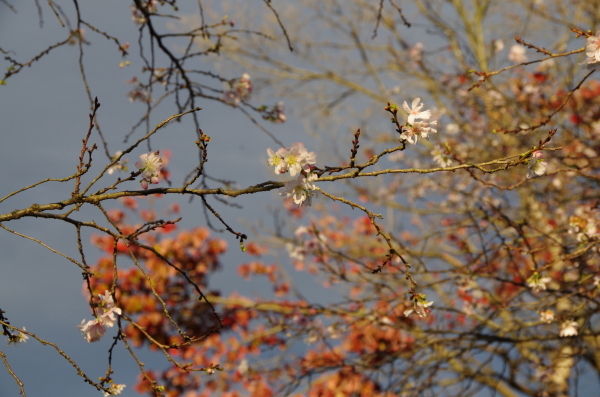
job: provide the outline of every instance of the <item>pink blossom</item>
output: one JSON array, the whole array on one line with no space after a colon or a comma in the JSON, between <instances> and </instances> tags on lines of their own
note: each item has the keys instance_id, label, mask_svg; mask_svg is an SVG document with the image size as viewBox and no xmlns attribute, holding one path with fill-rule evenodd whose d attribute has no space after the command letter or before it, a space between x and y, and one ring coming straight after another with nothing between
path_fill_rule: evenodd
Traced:
<instances>
[{"instance_id":1,"label":"pink blossom","mask_svg":"<svg viewBox=\"0 0 600 397\"><path fill-rule=\"evenodd\" d=\"M589 37L587 39L586 51L586 55L591 59L591 61L588 59L587 63L595 63L600 62L600 29L595 36Z\"/></svg>"},{"instance_id":2,"label":"pink blossom","mask_svg":"<svg viewBox=\"0 0 600 397\"><path fill-rule=\"evenodd\" d=\"M102 336L106 333L106 328L102 320L98 319L91 320L86 323L86 320L84 319L79 327L83 333L86 341L90 343L100 340Z\"/></svg>"},{"instance_id":3,"label":"pink blossom","mask_svg":"<svg viewBox=\"0 0 600 397\"><path fill-rule=\"evenodd\" d=\"M158 151L154 153L152 152L140 155L141 161L136 162L135 166L142 171L142 176L143 178L141 182L143 188L146 189L148 188L148 183L157 184L159 181L160 171L163 165L162 159L158 156L159 152Z\"/></svg>"},{"instance_id":4,"label":"pink blossom","mask_svg":"<svg viewBox=\"0 0 600 397\"><path fill-rule=\"evenodd\" d=\"M249 99L252 92L253 88L250 75L245 72L240 79L236 79L229 83L230 87L230 90L226 91L223 96L223 101L231 105L236 106L241 102Z\"/></svg>"},{"instance_id":5,"label":"pink blossom","mask_svg":"<svg viewBox=\"0 0 600 397\"><path fill-rule=\"evenodd\" d=\"M122 313L121 309L115 306L113 298L109 291L105 291L105 295L99 295L100 299L99 308L103 313L99 317L102 322L108 327L113 327L116 321L115 314L121 315Z\"/></svg>"}]
</instances>

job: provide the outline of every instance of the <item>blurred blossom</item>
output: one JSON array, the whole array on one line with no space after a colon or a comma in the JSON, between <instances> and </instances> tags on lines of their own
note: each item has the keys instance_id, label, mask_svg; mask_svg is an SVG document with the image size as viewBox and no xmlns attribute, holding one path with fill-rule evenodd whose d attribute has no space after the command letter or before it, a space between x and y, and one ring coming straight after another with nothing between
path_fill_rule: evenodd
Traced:
<instances>
[{"instance_id":1,"label":"blurred blossom","mask_svg":"<svg viewBox=\"0 0 600 397\"><path fill-rule=\"evenodd\" d=\"M76 45L80 41L85 44L85 29L81 28L79 28L79 29L72 32L72 34L69 39L68 42L69 45Z\"/></svg>"},{"instance_id":2,"label":"blurred blossom","mask_svg":"<svg viewBox=\"0 0 600 397\"><path fill-rule=\"evenodd\" d=\"M413 308L404 311L404 315L407 317L414 312L421 317L426 317L432 310L428 308L433 304L433 301L426 302L426 294L417 294L412 297L413 303Z\"/></svg>"},{"instance_id":3,"label":"blurred blossom","mask_svg":"<svg viewBox=\"0 0 600 397\"><path fill-rule=\"evenodd\" d=\"M512 62L517 64L526 62L528 58L525 54L526 50L527 49L523 46L518 44L516 44L512 46L508 55L508 59Z\"/></svg>"},{"instance_id":4,"label":"blurred blossom","mask_svg":"<svg viewBox=\"0 0 600 397\"><path fill-rule=\"evenodd\" d=\"M448 123L446 127L446 132L451 135L454 135L458 133L459 132L459 128L458 124L454 123Z\"/></svg>"},{"instance_id":5,"label":"blurred blossom","mask_svg":"<svg viewBox=\"0 0 600 397\"><path fill-rule=\"evenodd\" d=\"M128 97L130 102L139 101L139 102L148 103L152 101L150 97L149 92L141 87L137 87L128 93Z\"/></svg>"},{"instance_id":6,"label":"blurred blossom","mask_svg":"<svg viewBox=\"0 0 600 397\"><path fill-rule=\"evenodd\" d=\"M433 160L442 167L448 167L452 164L452 159L445 149L442 148L438 145L437 144L432 152L431 150L431 155L433 156Z\"/></svg>"},{"instance_id":7,"label":"blurred blossom","mask_svg":"<svg viewBox=\"0 0 600 397\"><path fill-rule=\"evenodd\" d=\"M498 40L494 40L493 43L494 53L496 53L496 54L500 52L504 49L504 42L500 39L496 39Z\"/></svg>"},{"instance_id":8,"label":"blurred blossom","mask_svg":"<svg viewBox=\"0 0 600 397\"><path fill-rule=\"evenodd\" d=\"M262 108L263 113L262 117L266 120L270 121L274 123L284 123L287 119L284 113L284 106L283 102L279 102L270 110L267 109L266 106Z\"/></svg>"},{"instance_id":9,"label":"blurred blossom","mask_svg":"<svg viewBox=\"0 0 600 397\"><path fill-rule=\"evenodd\" d=\"M541 290L546 290L546 284L550 283L553 280L549 277L541 277L541 276L538 272L534 272L527 280L526 282L528 287L532 289L533 292L538 292Z\"/></svg>"},{"instance_id":10,"label":"blurred blossom","mask_svg":"<svg viewBox=\"0 0 600 397\"><path fill-rule=\"evenodd\" d=\"M116 171L122 171L127 172L128 169L126 165L128 162L128 160L123 160L118 162L117 162L110 167L107 171L109 175L114 173ZM111 160L114 161L121 156L123 152L122 151L118 151L112 156Z\"/></svg>"},{"instance_id":11,"label":"blurred blossom","mask_svg":"<svg viewBox=\"0 0 600 397\"><path fill-rule=\"evenodd\" d=\"M600 29L595 36L589 37L587 39L587 44L585 49L586 51L587 58L585 63L590 67L590 65L600 63Z\"/></svg>"},{"instance_id":12,"label":"blurred blossom","mask_svg":"<svg viewBox=\"0 0 600 397\"><path fill-rule=\"evenodd\" d=\"M132 14L132 19L136 25L141 25L147 22L146 18L143 13L143 12L134 5L131 6ZM157 8L158 2L157 0L149 0L151 1L141 2L141 6L148 12L146 13L152 14L157 12Z\"/></svg>"},{"instance_id":13,"label":"blurred blossom","mask_svg":"<svg viewBox=\"0 0 600 397\"><path fill-rule=\"evenodd\" d=\"M409 58L416 64L422 60L422 56L424 45L420 42L418 42L415 44L409 49L408 54Z\"/></svg>"},{"instance_id":14,"label":"blurred blossom","mask_svg":"<svg viewBox=\"0 0 600 397\"><path fill-rule=\"evenodd\" d=\"M554 312L551 310L543 310L538 312L540 316L540 321L547 323L551 323L554 319Z\"/></svg>"},{"instance_id":15,"label":"blurred blossom","mask_svg":"<svg viewBox=\"0 0 600 397\"><path fill-rule=\"evenodd\" d=\"M236 79L229 83L230 89L224 93L223 101L231 105L236 106L243 101L248 100L253 90L250 74L244 73L240 79Z\"/></svg>"},{"instance_id":16,"label":"blurred blossom","mask_svg":"<svg viewBox=\"0 0 600 397\"><path fill-rule=\"evenodd\" d=\"M571 319L572 320L566 320L561 323L559 334L560 337L564 337L577 336L578 334L578 325L575 321Z\"/></svg>"}]
</instances>

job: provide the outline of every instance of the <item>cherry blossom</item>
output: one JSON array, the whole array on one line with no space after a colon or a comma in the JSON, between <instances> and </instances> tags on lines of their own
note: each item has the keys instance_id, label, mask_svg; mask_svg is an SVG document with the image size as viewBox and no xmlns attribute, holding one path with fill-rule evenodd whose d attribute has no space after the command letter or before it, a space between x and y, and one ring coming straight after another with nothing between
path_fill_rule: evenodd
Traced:
<instances>
[{"instance_id":1,"label":"cherry blossom","mask_svg":"<svg viewBox=\"0 0 600 397\"><path fill-rule=\"evenodd\" d=\"M529 179L539 176L543 175L546 171L547 167L547 164L543 158L544 154L540 151L535 151L532 155L530 162L529 162L526 176L528 180Z\"/></svg>"},{"instance_id":2,"label":"cherry blossom","mask_svg":"<svg viewBox=\"0 0 600 397\"><path fill-rule=\"evenodd\" d=\"M431 116L431 111L429 110L421 112L421 110L424 105L423 103L419 104L421 98L415 98L412 103L412 108L409 107L406 101L404 101L403 106L404 110L409 114L408 119L408 124L414 124L416 119L429 119Z\"/></svg>"},{"instance_id":3,"label":"cherry blossom","mask_svg":"<svg viewBox=\"0 0 600 397\"><path fill-rule=\"evenodd\" d=\"M110 389L109 387L110 392L104 392L104 397L112 396L116 395L120 395L126 386L125 384L111 384Z\"/></svg>"},{"instance_id":4,"label":"cherry blossom","mask_svg":"<svg viewBox=\"0 0 600 397\"><path fill-rule=\"evenodd\" d=\"M438 121L433 121L430 123L418 121L411 126L402 126L402 132L400 138L414 144L417 143L419 137L425 138L427 139L430 132L436 133L438 131L429 125L436 125Z\"/></svg>"},{"instance_id":5,"label":"cherry blossom","mask_svg":"<svg viewBox=\"0 0 600 397\"><path fill-rule=\"evenodd\" d=\"M105 295L99 295L100 299L99 308L104 313L100 315L100 318L107 327L113 327L116 321L115 314L121 315L122 313L121 309L115 306L113 298L109 291L105 291Z\"/></svg>"},{"instance_id":6,"label":"cherry blossom","mask_svg":"<svg viewBox=\"0 0 600 397\"><path fill-rule=\"evenodd\" d=\"M437 144L432 152L431 150L431 155L433 156L433 160L442 167L448 167L450 166L452 162L452 158L447 154L445 150L438 145Z\"/></svg>"},{"instance_id":7,"label":"cherry blossom","mask_svg":"<svg viewBox=\"0 0 600 397\"><path fill-rule=\"evenodd\" d=\"M90 343L95 342L101 339L106 332L106 327L101 319L98 318L87 322L86 323L86 319L82 320L81 325L78 326L81 330L84 335L85 340Z\"/></svg>"},{"instance_id":8,"label":"cherry blossom","mask_svg":"<svg viewBox=\"0 0 600 397\"><path fill-rule=\"evenodd\" d=\"M29 336L20 331L19 331L17 335L14 335L8 339L8 345L15 345L15 346L22 342L26 342L29 338ZM23 330L26 331L26 327L23 327Z\"/></svg>"},{"instance_id":9,"label":"cherry blossom","mask_svg":"<svg viewBox=\"0 0 600 397\"><path fill-rule=\"evenodd\" d=\"M302 171L306 172L310 172L310 164L316 164L316 154L313 152L308 152L307 150L301 142L298 142L291 145L289 149L285 152L284 159L287 165L289 172L292 177L297 175Z\"/></svg>"},{"instance_id":10,"label":"cherry blossom","mask_svg":"<svg viewBox=\"0 0 600 397\"><path fill-rule=\"evenodd\" d=\"M528 287L532 289L534 292L538 292L541 290L546 290L546 284L547 284L553 280L549 277L541 277L541 276L538 272L534 272L527 280L526 282Z\"/></svg>"},{"instance_id":11,"label":"cherry blossom","mask_svg":"<svg viewBox=\"0 0 600 397\"><path fill-rule=\"evenodd\" d=\"M281 148L275 152L270 148L268 148L267 153L269 157L268 164L275 167L275 174L279 174L284 173L288 170L286 161L284 159L287 155L287 149Z\"/></svg>"},{"instance_id":12,"label":"cherry blossom","mask_svg":"<svg viewBox=\"0 0 600 397\"><path fill-rule=\"evenodd\" d=\"M516 44L512 46L508 55L508 59L514 63L518 64L526 62L528 59L526 55L525 56L526 49L523 45Z\"/></svg>"},{"instance_id":13,"label":"cherry blossom","mask_svg":"<svg viewBox=\"0 0 600 397\"><path fill-rule=\"evenodd\" d=\"M252 92L253 88L250 75L245 72L240 79L235 79L234 81L229 83L230 89L224 93L223 97L223 101L231 105L236 106L243 101L249 99Z\"/></svg>"},{"instance_id":14,"label":"cherry blossom","mask_svg":"<svg viewBox=\"0 0 600 397\"><path fill-rule=\"evenodd\" d=\"M426 294L417 294L412 297L414 307L410 309L404 311L404 315L407 317L414 312L421 317L426 317L432 310L428 308L433 304L433 301L426 302Z\"/></svg>"},{"instance_id":15,"label":"cherry blossom","mask_svg":"<svg viewBox=\"0 0 600 397\"><path fill-rule=\"evenodd\" d=\"M586 54L588 58L586 61L587 64L592 64L600 62L600 29L595 36L589 37L587 39L587 44L585 50L586 50Z\"/></svg>"},{"instance_id":16,"label":"cherry blossom","mask_svg":"<svg viewBox=\"0 0 600 397\"><path fill-rule=\"evenodd\" d=\"M266 105L258 109L263 111L263 119L268 120L275 123L283 123L288 119L284 113L284 106L283 102L278 102L271 110L267 110Z\"/></svg>"},{"instance_id":17,"label":"cherry blossom","mask_svg":"<svg viewBox=\"0 0 600 397\"><path fill-rule=\"evenodd\" d=\"M127 172L128 169L126 165L128 161L129 160L123 160L118 162L117 162L110 167L107 171L109 175L114 173L116 171L122 171ZM112 156L111 160L114 161L121 156L123 152L122 151L118 151Z\"/></svg>"},{"instance_id":18,"label":"cherry blossom","mask_svg":"<svg viewBox=\"0 0 600 397\"><path fill-rule=\"evenodd\" d=\"M572 319L570 320L566 320L561 323L559 334L560 337L564 337L577 336L578 334L578 323Z\"/></svg>"},{"instance_id":19,"label":"cherry blossom","mask_svg":"<svg viewBox=\"0 0 600 397\"><path fill-rule=\"evenodd\" d=\"M160 171L163 165L162 159L158 156L159 152L158 151L154 153L152 152L140 155L141 161L136 162L135 165L142 173L143 178L141 182L143 188L147 189L149 183L157 184L159 181Z\"/></svg>"},{"instance_id":20,"label":"cherry blossom","mask_svg":"<svg viewBox=\"0 0 600 397\"><path fill-rule=\"evenodd\" d=\"M307 177L299 175L296 179L286 182L284 187L280 189L280 195L287 195L288 198L292 198L296 204L310 206L312 202L312 198L314 195L313 191L319 189L313 182L317 179L317 175L313 173L309 173Z\"/></svg>"}]
</instances>

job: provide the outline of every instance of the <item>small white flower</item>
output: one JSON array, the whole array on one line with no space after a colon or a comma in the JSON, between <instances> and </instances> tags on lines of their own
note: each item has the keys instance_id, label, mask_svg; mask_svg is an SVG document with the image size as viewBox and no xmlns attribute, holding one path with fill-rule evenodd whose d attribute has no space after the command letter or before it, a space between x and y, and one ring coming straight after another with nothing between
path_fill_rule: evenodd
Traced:
<instances>
[{"instance_id":1,"label":"small white flower","mask_svg":"<svg viewBox=\"0 0 600 397\"><path fill-rule=\"evenodd\" d=\"M408 119L408 124L414 124L415 119L423 119L425 120L431 118L431 111L429 110L421 112L420 110L424 105L423 103L419 104L421 98L415 98L412 103L412 110L408 105L406 101L404 101L403 106L404 110L409 114Z\"/></svg>"},{"instance_id":2,"label":"small white flower","mask_svg":"<svg viewBox=\"0 0 600 397\"><path fill-rule=\"evenodd\" d=\"M433 121L430 123L418 121L411 126L402 126L402 132L399 138L406 140L411 143L416 144L419 137L428 138L429 133L432 132L436 133L438 131L428 125L436 125L438 121Z\"/></svg>"},{"instance_id":3,"label":"small white flower","mask_svg":"<svg viewBox=\"0 0 600 397\"><path fill-rule=\"evenodd\" d=\"M532 289L534 292L538 292L541 290L546 290L546 284L547 284L553 280L549 277L541 277L539 273L535 272L527 279L526 283L528 287Z\"/></svg>"},{"instance_id":4,"label":"small white flower","mask_svg":"<svg viewBox=\"0 0 600 397\"><path fill-rule=\"evenodd\" d=\"M29 338L29 336L19 331L17 335L12 338L9 338L8 343L8 345L18 345L19 343L26 342ZM23 330L26 331L26 329L27 328L23 327Z\"/></svg>"},{"instance_id":5,"label":"small white flower","mask_svg":"<svg viewBox=\"0 0 600 397\"><path fill-rule=\"evenodd\" d=\"M107 397L116 395L120 395L123 390L126 386L125 384L112 384L110 387L110 393L104 392L104 397Z\"/></svg>"},{"instance_id":6,"label":"small white flower","mask_svg":"<svg viewBox=\"0 0 600 397\"><path fill-rule=\"evenodd\" d=\"M407 317L414 312L421 317L426 317L432 310L428 308L433 304L433 301L427 302L425 294L418 294L413 296L412 301L413 299L413 308L404 311L404 315Z\"/></svg>"},{"instance_id":7,"label":"small white flower","mask_svg":"<svg viewBox=\"0 0 600 397\"><path fill-rule=\"evenodd\" d=\"M578 334L578 325L575 321L571 319L572 320L565 320L565 321L561 323L559 334L560 337L564 337L577 336Z\"/></svg>"},{"instance_id":8,"label":"small white flower","mask_svg":"<svg viewBox=\"0 0 600 397\"><path fill-rule=\"evenodd\" d=\"M123 160L119 162L117 162L110 167L107 171L107 172L110 176L112 174L116 171L125 171L125 173L128 169L126 165L128 161L129 160ZM111 160L113 161L115 160L121 156L123 152L122 151L118 151L112 156Z\"/></svg>"}]
</instances>

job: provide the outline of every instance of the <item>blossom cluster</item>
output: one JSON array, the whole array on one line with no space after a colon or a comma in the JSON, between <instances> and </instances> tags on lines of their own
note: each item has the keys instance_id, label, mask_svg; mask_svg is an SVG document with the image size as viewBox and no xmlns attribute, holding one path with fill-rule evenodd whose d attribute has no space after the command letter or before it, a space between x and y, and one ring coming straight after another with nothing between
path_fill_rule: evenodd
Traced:
<instances>
[{"instance_id":1,"label":"blossom cluster","mask_svg":"<svg viewBox=\"0 0 600 397\"><path fill-rule=\"evenodd\" d=\"M600 64L600 30L597 31L595 36L589 37L587 39L587 44L585 49L587 58L585 62L589 68L596 67L599 62Z\"/></svg>"},{"instance_id":2,"label":"blossom cluster","mask_svg":"<svg viewBox=\"0 0 600 397\"><path fill-rule=\"evenodd\" d=\"M163 166L162 160L159 156L159 151L155 152L151 152L144 154L140 155L141 161L136 162L135 165L142 173L142 177L141 184L143 189L147 189L149 183L156 184L159 182L160 171Z\"/></svg>"},{"instance_id":3,"label":"blossom cluster","mask_svg":"<svg viewBox=\"0 0 600 397\"><path fill-rule=\"evenodd\" d=\"M420 102L420 98L415 98L412 103L412 107L409 107L406 101L404 101L403 106L404 110L408 113L408 118L406 124L402 127L402 131L400 138L414 144L417 143L418 137L428 138L429 133L437 133L437 129L430 127L437 124L436 120L427 122L423 120L429 120L431 116L431 110L421 111L424 104ZM417 121L417 119L421 119L421 121Z\"/></svg>"},{"instance_id":4,"label":"blossom cluster","mask_svg":"<svg viewBox=\"0 0 600 397\"><path fill-rule=\"evenodd\" d=\"M289 148L281 148L275 152L269 147L267 151L269 157L268 164L275 167L275 174L280 174L289 172L292 177L298 175L297 179L286 182L285 186L280 191L280 195L285 195L292 198L297 205L310 205L314 193L313 191L319 188L313 183L317 179L317 175L311 172L311 165L316 163L316 153L307 151L302 142L293 143Z\"/></svg>"},{"instance_id":5,"label":"blossom cluster","mask_svg":"<svg viewBox=\"0 0 600 397\"><path fill-rule=\"evenodd\" d=\"M98 296L100 300L95 320L86 321L85 318L78 327L79 327L84 335L85 340L90 343L98 341L106 332L106 327L114 327L116 320L116 314L120 315L122 312L120 308L116 307L113 299L109 291L107 290L104 295L99 294Z\"/></svg>"},{"instance_id":6,"label":"blossom cluster","mask_svg":"<svg viewBox=\"0 0 600 397\"><path fill-rule=\"evenodd\" d=\"M253 88L250 75L245 72L240 79L236 79L229 83L230 89L225 92L223 96L223 101L231 105L236 106L241 102L250 98Z\"/></svg>"},{"instance_id":7,"label":"blossom cluster","mask_svg":"<svg viewBox=\"0 0 600 397\"><path fill-rule=\"evenodd\" d=\"M304 226L299 226L294 233L298 241L286 243L285 247L290 257L301 262L305 261L309 255L318 254L326 249L328 240L325 234L317 234L312 230Z\"/></svg>"},{"instance_id":8,"label":"blossom cluster","mask_svg":"<svg viewBox=\"0 0 600 397\"><path fill-rule=\"evenodd\" d=\"M591 240L600 236L600 210L594 207L586 207L580 206L575 210L575 214L569 218L569 234L575 235L576 239L579 243L586 243Z\"/></svg>"},{"instance_id":9,"label":"blossom cluster","mask_svg":"<svg viewBox=\"0 0 600 397\"><path fill-rule=\"evenodd\" d=\"M134 5L131 6L132 14L132 19L136 25L142 25L147 22L146 18L142 12ZM151 0L147 1L141 3L141 5L150 15L157 12L158 0Z\"/></svg>"}]
</instances>

